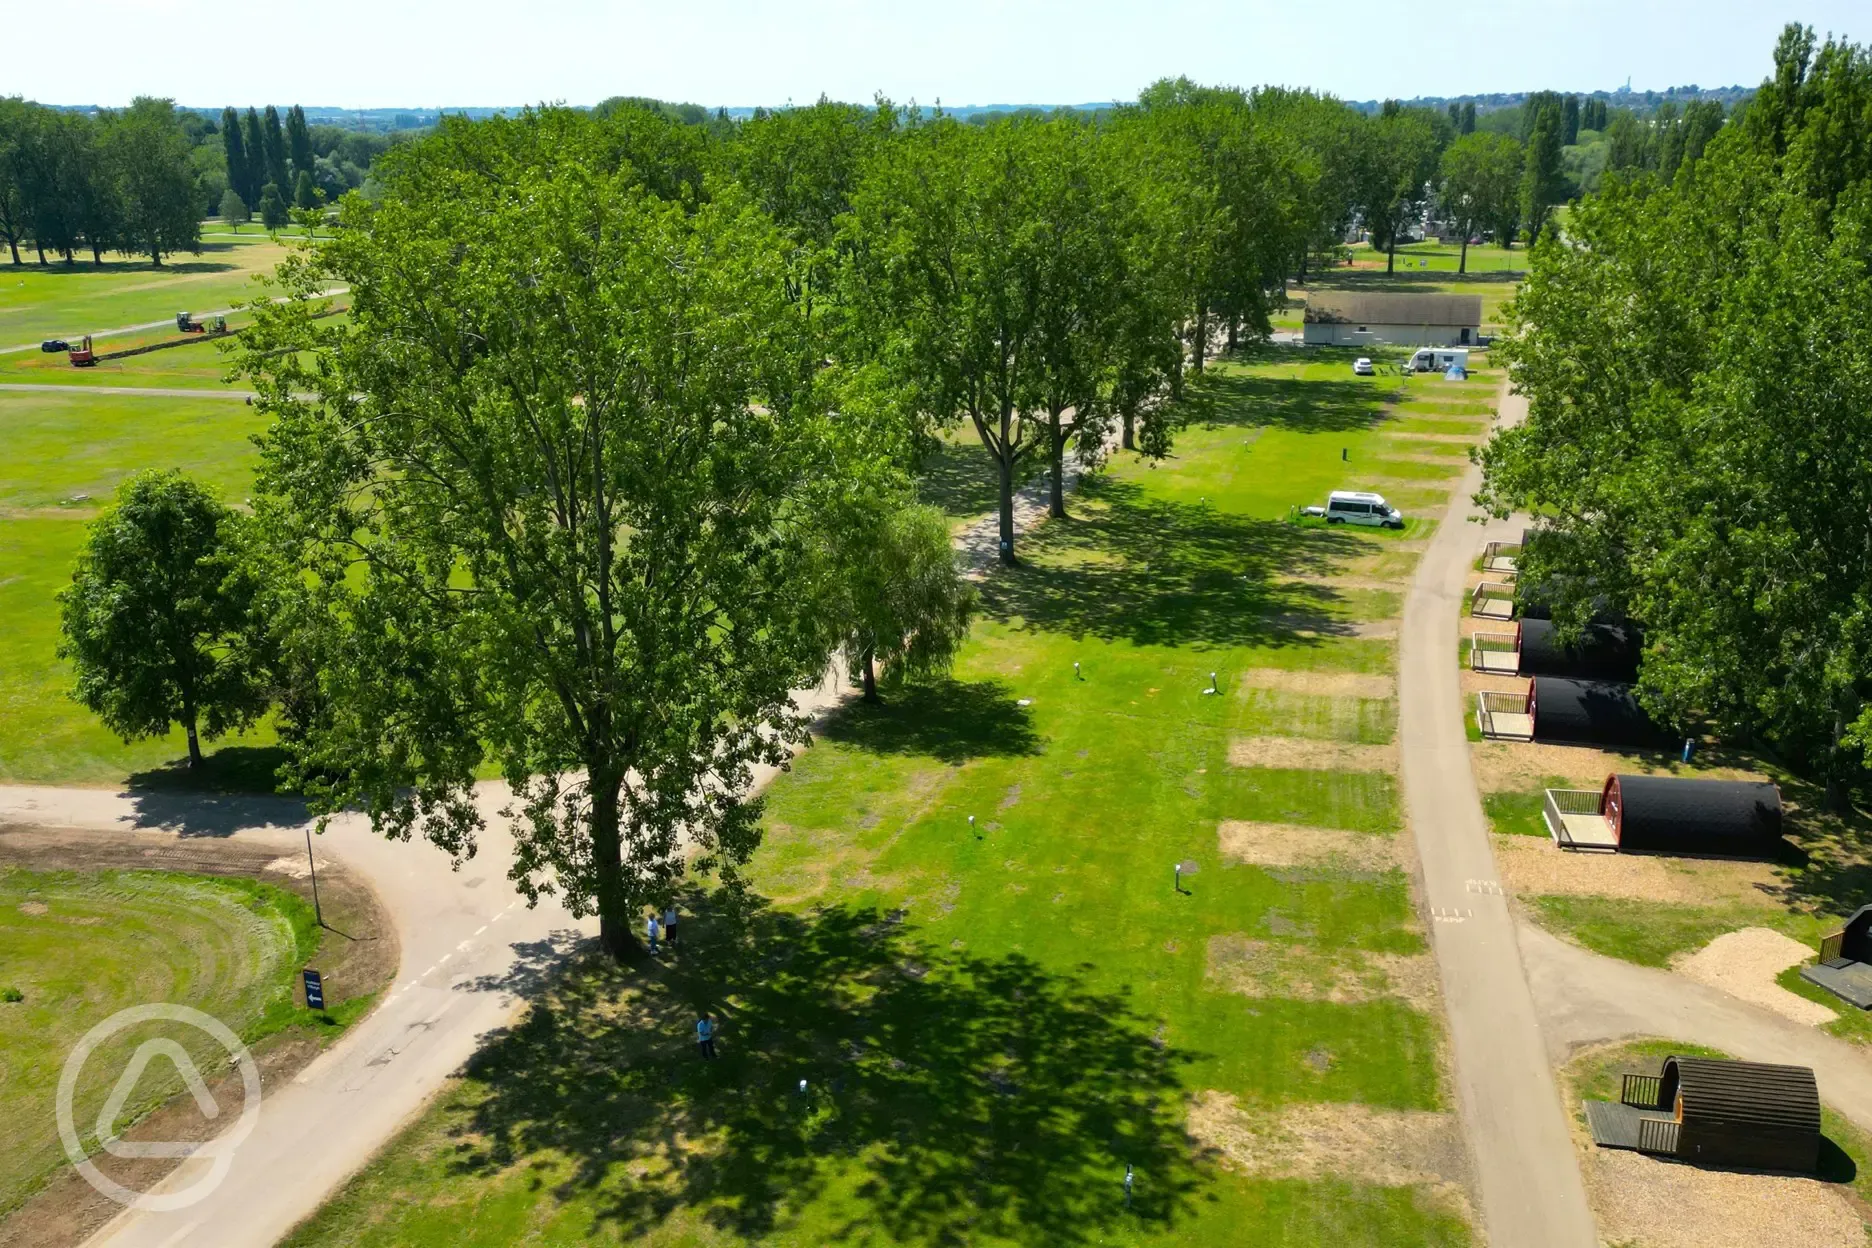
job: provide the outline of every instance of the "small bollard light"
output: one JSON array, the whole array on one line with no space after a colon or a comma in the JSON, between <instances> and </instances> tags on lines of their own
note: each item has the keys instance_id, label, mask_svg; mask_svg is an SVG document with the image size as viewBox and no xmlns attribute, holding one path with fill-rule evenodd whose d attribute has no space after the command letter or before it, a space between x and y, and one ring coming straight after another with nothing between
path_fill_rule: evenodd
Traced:
<instances>
[{"instance_id":1,"label":"small bollard light","mask_svg":"<svg viewBox=\"0 0 1872 1248\"><path fill-rule=\"evenodd\" d=\"M1682 754L1682 761L1686 764L1691 763L1695 750L1695 742L1694 738L1686 738L1684 742Z\"/></svg>"},{"instance_id":2,"label":"small bollard light","mask_svg":"<svg viewBox=\"0 0 1872 1248\"><path fill-rule=\"evenodd\" d=\"M798 1090L801 1095L805 1095L808 1091L808 1083L807 1079L803 1078L799 1080Z\"/></svg>"},{"instance_id":3,"label":"small bollard light","mask_svg":"<svg viewBox=\"0 0 1872 1248\"><path fill-rule=\"evenodd\" d=\"M1349 461L1349 448L1342 447L1342 461Z\"/></svg>"},{"instance_id":4,"label":"small bollard light","mask_svg":"<svg viewBox=\"0 0 1872 1248\"><path fill-rule=\"evenodd\" d=\"M1083 679L1081 675L1079 661L1074 661L1073 666L1076 679Z\"/></svg>"}]
</instances>

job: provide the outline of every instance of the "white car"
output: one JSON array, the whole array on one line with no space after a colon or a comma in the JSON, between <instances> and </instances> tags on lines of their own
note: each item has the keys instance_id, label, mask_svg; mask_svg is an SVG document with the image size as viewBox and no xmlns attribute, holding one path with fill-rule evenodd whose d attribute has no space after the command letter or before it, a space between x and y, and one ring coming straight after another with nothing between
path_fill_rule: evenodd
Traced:
<instances>
[{"instance_id":1,"label":"white car","mask_svg":"<svg viewBox=\"0 0 1872 1248\"><path fill-rule=\"evenodd\" d=\"M1372 360L1367 357L1358 357L1353 364L1353 371L1355 375L1364 376L1374 375L1375 371Z\"/></svg>"},{"instance_id":2,"label":"white car","mask_svg":"<svg viewBox=\"0 0 1872 1248\"><path fill-rule=\"evenodd\" d=\"M1329 524L1343 523L1399 529L1404 528L1404 518L1399 510L1390 506L1383 496L1375 493L1354 491L1332 491L1324 513Z\"/></svg>"}]
</instances>

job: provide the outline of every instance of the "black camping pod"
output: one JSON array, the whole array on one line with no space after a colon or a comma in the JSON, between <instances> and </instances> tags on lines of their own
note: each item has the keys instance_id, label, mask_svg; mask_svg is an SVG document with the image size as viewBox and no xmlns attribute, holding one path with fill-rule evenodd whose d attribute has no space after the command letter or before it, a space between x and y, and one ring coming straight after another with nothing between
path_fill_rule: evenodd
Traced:
<instances>
[{"instance_id":1,"label":"black camping pod","mask_svg":"<svg viewBox=\"0 0 1872 1248\"><path fill-rule=\"evenodd\" d=\"M1640 646L1635 630L1625 625L1595 622L1587 625L1572 644L1563 646L1557 626L1549 619L1524 617L1517 625L1518 672L1524 676L1549 676L1630 683L1638 679Z\"/></svg>"},{"instance_id":2,"label":"black camping pod","mask_svg":"<svg viewBox=\"0 0 1872 1248\"><path fill-rule=\"evenodd\" d=\"M1601 794L1601 812L1620 850L1648 850L1669 852L1758 855L1772 850L1782 835L1782 802L1778 787L1771 782L1737 781L1619 774L1607 778Z\"/></svg>"},{"instance_id":3,"label":"black camping pod","mask_svg":"<svg viewBox=\"0 0 1872 1248\"><path fill-rule=\"evenodd\" d=\"M1639 704L1631 684L1537 676L1530 681L1526 712L1531 718L1533 740L1607 745L1652 746L1662 743L1662 734Z\"/></svg>"}]
</instances>

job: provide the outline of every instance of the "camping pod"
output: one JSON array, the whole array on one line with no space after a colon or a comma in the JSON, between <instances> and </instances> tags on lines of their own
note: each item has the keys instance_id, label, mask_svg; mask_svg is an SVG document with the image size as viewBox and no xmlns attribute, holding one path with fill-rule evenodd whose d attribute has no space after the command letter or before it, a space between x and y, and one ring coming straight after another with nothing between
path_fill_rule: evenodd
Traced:
<instances>
[{"instance_id":1,"label":"camping pod","mask_svg":"<svg viewBox=\"0 0 1872 1248\"><path fill-rule=\"evenodd\" d=\"M1619 624L1589 623L1572 644L1563 644L1557 627L1550 619L1522 617L1516 629L1519 674L1527 676L1549 676L1630 683L1638 679L1640 646L1635 629Z\"/></svg>"},{"instance_id":2,"label":"camping pod","mask_svg":"<svg viewBox=\"0 0 1872 1248\"><path fill-rule=\"evenodd\" d=\"M1529 683L1526 714L1530 717L1532 740L1645 747L1661 744L1662 734L1638 702L1631 685L1622 683L1536 676Z\"/></svg>"},{"instance_id":3,"label":"camping pod","mask_svg":"<svg viewBox=\"0 0 1872 1248\"><path fill-rule=\"evenodd\" d=\"M1739 781L1617 774L1606 779L1601 796L1601 813L1619 849L1688 853L1758 855L1772 850L1782 835L1782 804L1779 788L1771 782Z\"/></svg>"},{"instance_id":4,"label":"camping pod","mask_svg":"<svg viewBox=\"0 0 1872 1248\"><path fill-rule=\"evenodd\" d=\"M1634 1149L1700 1165L1812 1173L1818 1168L1821 1143L1821 1111L1815 1078L1811 1068L1673 1055L1666 1058L1658 1076L1625 1074L1619 1102L1585 1101L1588 1123L1594 1142L1603 1147Z\"/></svg>"},{"instance_id":5,"label":"camping pod","mask_svg":"<svg viewBox=\"0 0 1872 1248\"><path fill-rule=\"evenodd\" d=\"M1807 1067L1673 1056L1666 1059L1660 1079L1659 1108L1670 1108L1680 1124L1676 1157L1699 1164L1808 1172L1817 1169L1821 1132L1820 1105L1814 1073Z\"/></svg>"}]
</instances>

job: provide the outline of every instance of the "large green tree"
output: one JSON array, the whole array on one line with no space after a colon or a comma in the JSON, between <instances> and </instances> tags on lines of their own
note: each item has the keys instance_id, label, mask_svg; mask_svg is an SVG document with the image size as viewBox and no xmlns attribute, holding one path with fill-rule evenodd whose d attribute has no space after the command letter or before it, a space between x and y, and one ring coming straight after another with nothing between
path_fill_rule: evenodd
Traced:
<instances>
[{"instance_id":1,"label":"large green tree","mask_svg":"<svg viewBox=\"0 0 1872 1248\"><path fill-rule=\"evenodd\" d=\"M179 473L149 471L132 476L120 489L115 504L90 526L69 587L60 593L61 631L59 655L72 663L76 678L74 696L126 740L165 735L175 723L186 729L190 767L201 765L200 733L215 737L253 723L267 709L263 677L249 641L255 586L241 555L240 519L197 483Z\"/></svg>"},{"instance_id":2,"label":"large green tree","mask_svg":"<svg viewBox=\"0 0 1872 1248\"><path fill-rule=\"evenodd\" d=\"M1447 119L1427 109L1403 106L1388 100L1366 129L1360 180L1360 208L1373 245L1387 253L1387 272L1394 272L1397 241L1422 214L1437 173L1447 130Z\"/></svg>"},{"instance_id":3,"label":"large green tree","mask_svg":"<svg viewBox=\"0 0 1872 1248\"><path fill-rule=\"evenodd\" d=\"M788 248L773 224L730 188L706 204L686 205L652 195L628 162L612 162L605 123L550 110L489 125L452 121L388 159L381 204L347 203L334 237L288 271L292 301L259 309L244 362L274 423L264 443L259 506L275 550L299 571L298 627L319 640L317 708L295 749L296 777L322 811L356 805L391 836L420 832L458 857L471 853L481 821L472 786L484 762L496 763L513 791L518 884L532 896L556 890L575 913L598 913L605 949L626 953L637 905L662 896L692 861L731 875L757 843L759 802L745 798L755 764L781 762L806 729L791 692L818 679L831 656L826 606L839 577L830 534L852 528L851 513L889 494L865 423L827 412L814 386L823 353L788 294ZM348 325L314 319L317 292L336 280L352 290Z\"/></svg>"},{"instance_id":4,"label":"large green tree","mask_svg":"<svg viewBox=\"0 0 1872 1248\"><path fill-rule=\"evenodd\" d=\"M966 636L975 598L973 589L961 576L946 517L940 510L926 505L859 513L855 530L845 537L852 545L845 559L853 573L842 582L842 594L835 611L842 645L854 678L861 681L865 701L879 701L877 666L883 663L888 678L898 681L946 672Z\"/></svg>"},{"instance_id":5,"label":"large green tree","mask_svg":"<svg viewBox=\"0 0 1872 1248\"><path fill-rule=\"evenodd\" d=\"M300 176L311 176L314 172L314 152L312 138L303 108L295 103L288 111L285 123L284 137L292 175L296 184Z\"/></svg>"},{"instance_id":6,"label":"large green tree","mask_svg":"<svg viewBox=\"0 0 1872 1248\"><path fill-rule=\"evenodd\" d=\"M1552 211L1565 198L1566 182L1562 161L1562 119L1560 105L1550 101L1536 111L1526 150L1520 196L1520 215L1531 238L1538 238Z\"/></svg>"},{"instance_id":7,"label":"large green tree","mask_svg":"<svg viewBox=\"0 0 1872 1248\"><path fill-rule=\"evenodd\" d=\"M139 97L128 110L113 114L106 120L102 142L115 189L123 247L150 256L153 264L160 266L164 256L179 251L200 252L200 207L186 139L177 123L172 101Z\"/></svg>"},{"instance_id":8,"label":"large green tree","mask_svg":"<svg viewBox=\"0 0 1872 1248\"><path fill-rule=\"evenodd\" d=\"M1461 136L1444 152L1441 162L1440 208L1445 218L1457 226L1463 239L1458 272L1466 272L1466 256L1469 237L1478 228L1490 228L1505 245L1511 243L1518 205L1522 170L1522 148L1510 135L1480 132Z\"/></svg>"},{"instance_id":9,"label":"large green tree","mask_svg":"<svg viewBox=\"0 0 1872 1248\"><path fill-rule=\"evenodd\" d=\"M1608 610L1641 620L1648 636L1640 692L1661 718L1773 743L1790 763L1822 776L1839 805L1864 762L1853 742L1872 737L1872 423L1872 331L1861 311L1872 299L1872 139L1839 121L1872 110L1872 59L1855 46L1831 42L1816 57L1810 35L1793 27L1742 126L1728 126L1667 186L1646 178L1612 179L1569 219L1567 238L1539 245L1502 352L1531 408L1527 422L1498 434L1484 451L1484 499L1499 515L1518 508L1540 514L1547 535L1524 551L1523 581L1544 585L1566 627Z\"/></svg>"}]
</instances>

